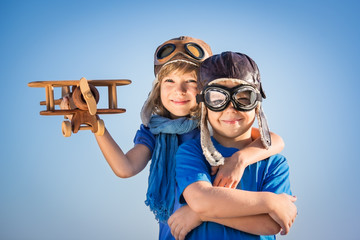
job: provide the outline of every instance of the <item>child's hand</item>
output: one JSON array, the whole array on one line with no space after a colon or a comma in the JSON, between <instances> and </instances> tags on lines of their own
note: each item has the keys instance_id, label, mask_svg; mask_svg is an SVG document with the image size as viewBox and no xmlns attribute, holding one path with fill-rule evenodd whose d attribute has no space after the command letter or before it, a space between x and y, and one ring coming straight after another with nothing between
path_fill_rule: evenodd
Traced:
<instances>
[{"instance_id":1,"label":"child's hand","mask_svg":"<svg viewBox=\"0 0 360 240\"><path fill-rule=\"evenodd\" d=\"M297 199L295 196L291 196L287 194L283 193L284 194L276 194L271 204L273 206L271 211L269 213L270 217L274 219L281 227L282 229L280 233L282 235L286 235L289 231L297 215L297 209L294 203Z\"/></svg>"},{"instance_id":2,"label":"child's hand","mask_svg":"<svg viewBox=\"0 0 360 240\"><path fill-rule=\"evenodd\" d=\"M240 181L244 171L247 166L244 162L244 161L239 160L237 154L235 154L228 158L225 158L225 162L224 165L217 167L212 167L212 172L211 174L213 175L217 173L216 177L213 183L213 186L222 187L233 188L234 190Z\"/></svg>"},{"instance_id":3,"label":"child's hand","mask_svg":"<svg viewBox=\"0 0 360 240\"><path fill-rule=\"evenodd\" d=\"M202 221L198 215L198 214L193 211L188 205L185 205L177 210L176 212L171 215L168 221L168 224L171 230L172 235L173 235L176 240L184 240L187 234L202 223Z\"/></svg>"}]
</instances>

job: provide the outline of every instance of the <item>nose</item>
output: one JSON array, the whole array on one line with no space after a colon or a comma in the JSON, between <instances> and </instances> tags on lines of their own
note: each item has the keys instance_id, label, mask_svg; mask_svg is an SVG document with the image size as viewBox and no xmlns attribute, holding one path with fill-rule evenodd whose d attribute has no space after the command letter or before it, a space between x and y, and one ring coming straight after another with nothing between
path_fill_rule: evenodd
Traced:
<instances>
[{"instance_id":1,"label":"nose","mask_svg":"<svg viewBox=\"0 0 360 240\"><path fill-rule=\"evenodd\" d=\"M231 100L230 102L227 107L226 107L224 111L236 111L234 104Z\"/></svg>"},{"instance_id":2,"label":"nose","mask_svg":"<svg viewBox=\"0 0 360 240\"><path fill-rule=\"evenodd\" d=\"M184 83L180 83L176 85L176 90L175 88L176 93L180 95L184 95L185 94L187 90L185 85Z\"/></svg>"}]
</instances>

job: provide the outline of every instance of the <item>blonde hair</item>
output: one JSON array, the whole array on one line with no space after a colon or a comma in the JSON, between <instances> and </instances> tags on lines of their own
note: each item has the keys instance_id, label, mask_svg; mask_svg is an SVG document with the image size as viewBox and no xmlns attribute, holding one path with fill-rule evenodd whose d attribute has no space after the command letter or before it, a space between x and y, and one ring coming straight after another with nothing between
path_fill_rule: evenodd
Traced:
<instances>
[{"instance_id":1,"label":"blonde hair","mask_svg":"<svg viewBox=\"0 0 360 240\"><path fill-rule=\"evenodd\" d=\"M186 74L195 71L196 76L198 75L198 71L199 67L197 65L191 64L185 61L176 61L170 62L162 67L156 76L155 80L154 80L151 92L150 92L146 101L143 106L141 113L141 120L146 127L150 119L151 115L156 114L161 116L170 118L170 113L163 105L161 101L160 93L161 89L161 83L165 76L166 76L172 72L178 72L178 74ZM199 112L199 106L197 106L190 110L189 116L192 117Z\"/></svg>"}]
</instances>

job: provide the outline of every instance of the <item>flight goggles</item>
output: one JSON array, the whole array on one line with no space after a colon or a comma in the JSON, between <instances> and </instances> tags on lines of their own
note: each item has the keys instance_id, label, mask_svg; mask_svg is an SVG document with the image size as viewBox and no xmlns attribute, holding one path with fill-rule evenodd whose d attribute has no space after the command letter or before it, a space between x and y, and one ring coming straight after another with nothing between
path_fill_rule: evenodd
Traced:
<instances>
[{"instance_id":1,"label":"flight goggles","mask_svg":"<svg viewBox=\"0 0 360 240\"><path fill-rule=\"evenodd\" d=\"M226 109L230 102L232 102L235 109L239 111L249 111L255 108L258 102L262 101L261 95L257 89L250 85L239 85L232 88L228 88L221 85L213 84L205 87L201 94L198 94L196 97L197 103L204 102L205 106L211 110L217 112L224 111L222 110Z\"/></svg>"},{"instance_id":2,"label":"flight goggles","mask_svg":"<svg viewBox=\"0 0 360 240\"><path fill-rule=\"evenodd\" d=\"M193 42L190 42L186 43L168 43L159 48L155 56L155 65L161 65L167 62L173 57L177 54L180 53L186 56L196 60L198 61L203 60L206 54L205 51L199 44Z\"/></svg>"}]
</instances>

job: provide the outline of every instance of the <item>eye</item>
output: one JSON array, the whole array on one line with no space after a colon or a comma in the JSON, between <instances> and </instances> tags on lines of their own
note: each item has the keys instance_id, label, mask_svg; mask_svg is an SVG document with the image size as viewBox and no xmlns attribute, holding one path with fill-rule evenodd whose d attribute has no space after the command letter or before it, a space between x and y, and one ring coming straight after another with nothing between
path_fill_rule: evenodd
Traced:
<instances>
[{"instance_id":1,"label":"eye","mask_svg":"<svg viewBox=\"0 0 360 240\"><path fill-rule=\"evenodd\" d=\"M173 83L175 81L172 79L164 79L163 82Z\"/></svg>"},{"instance_id":2,"label":"eye","mask_svg":"<svg viewBox=\"0 0 360 240\"><path fill-rule=\"evenodd\" d=\"M251 101L253 92L251 91L241 91L243 92L238 92L235 97L238 103L244 106L252 104L252 102Z\"/></svg>"},{"instance_id":3,"label":"eye","mask_svg":"<svg viewBox=\"0 0 360 240\"><path fill-rule=\"evenodd\" d=\"M243 105L249 105L251 103L249 99L247 98L238 98L237 101Z\"/></svg>"},{"instance_id":4,"label":"eye","mask_svg":"<svg viewBox=\"0 0 360 240\"><path fill-rule=\"evenodd\" d=\"M205 101L210 105L214 107L219 107L225 103L227 98L226 95L221 92L215 90L213 91L207 91L205 95Z\"/></svg>"},{"instance_id":5,"label":"eye","mask_svg":"<svg viewBox=\"0 0 360 240\"><path fill-rule=\"evenodd\" d=\"M186 81L189 83L197 83L197 80L193 79L190 79Z\"/></svg>"}]
</instances>

